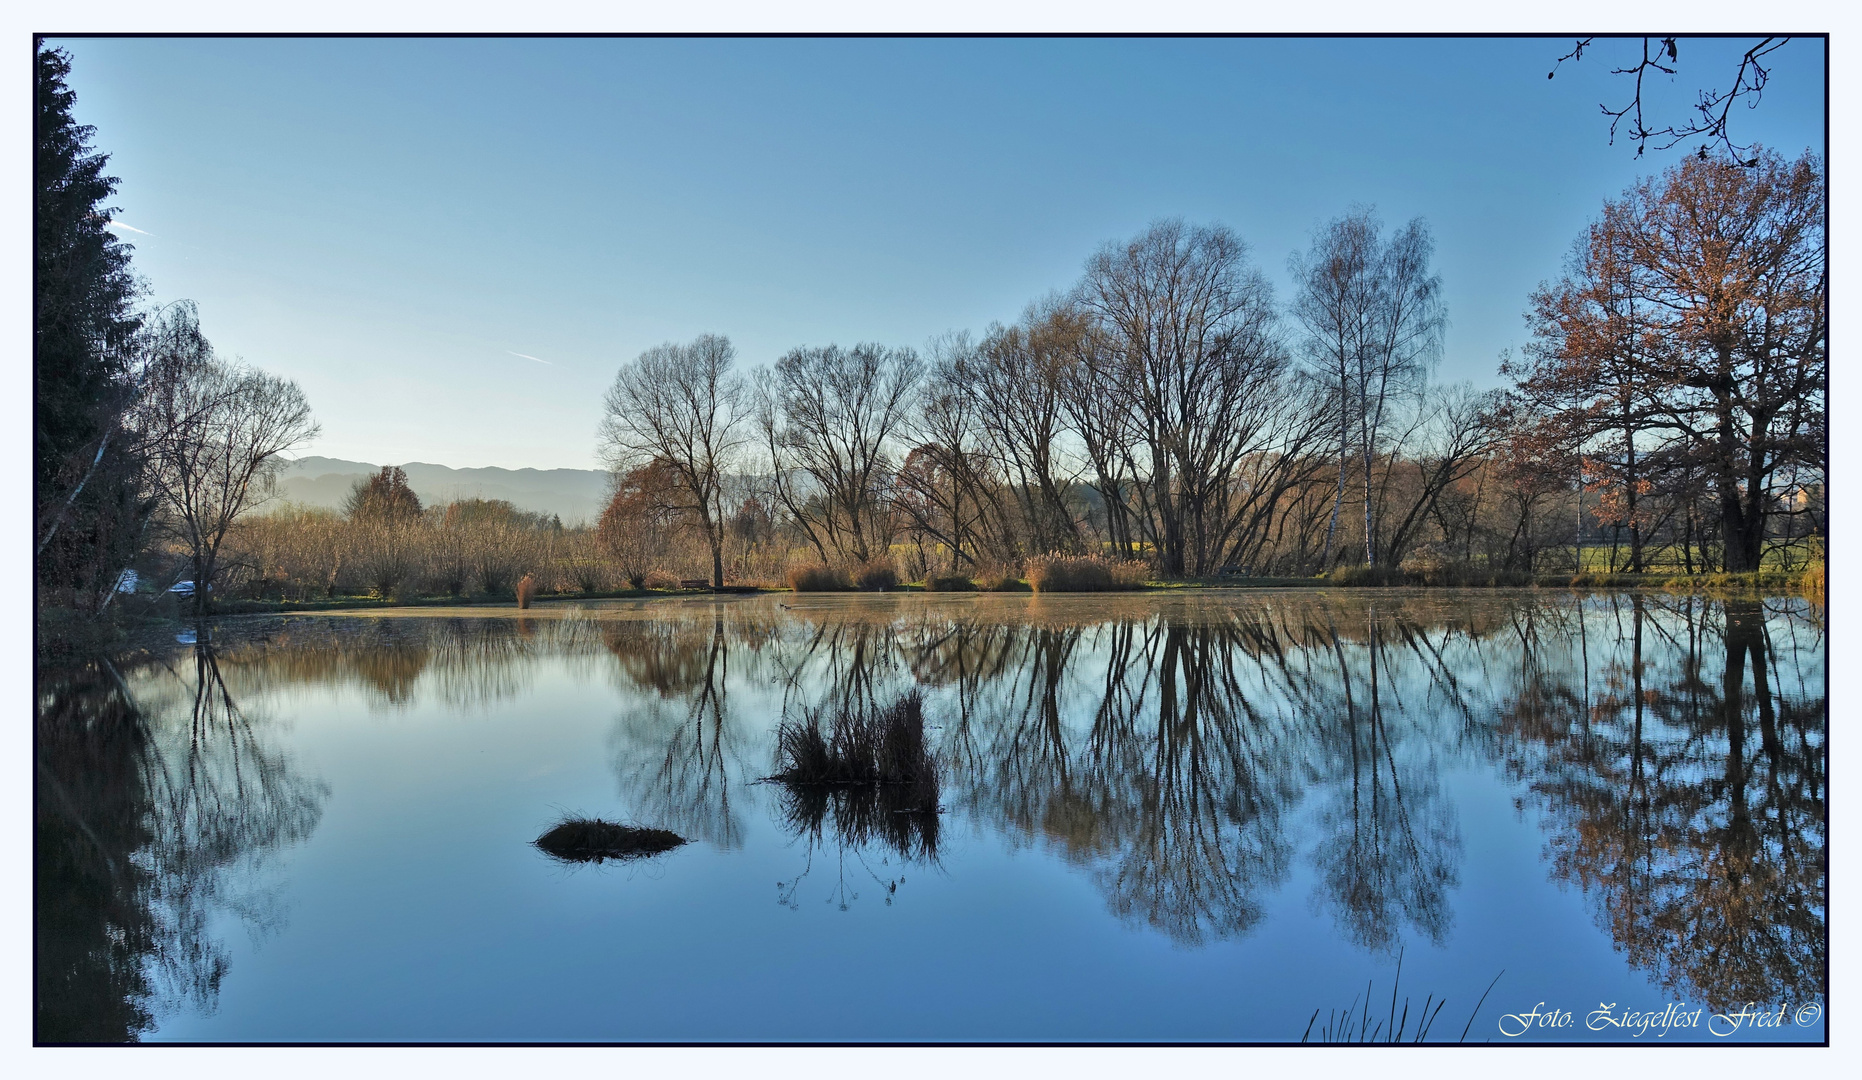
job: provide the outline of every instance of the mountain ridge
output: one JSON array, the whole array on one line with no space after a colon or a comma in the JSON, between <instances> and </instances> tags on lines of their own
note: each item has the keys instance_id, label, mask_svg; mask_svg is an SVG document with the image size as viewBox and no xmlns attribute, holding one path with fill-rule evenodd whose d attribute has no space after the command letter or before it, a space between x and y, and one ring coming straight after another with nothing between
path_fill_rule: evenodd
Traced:
<instances>
[{"instance_id":1,"label":"mountain ridge","mask_svg":"<svg viewBox=\"0 0 1862 1080\"><path fill-rule=\"evenodd\" d=\"M602 470L477 467L460 469L426 462L398 463L408 477L409 485L426 506L465 498L504 499L523 511L557 515L566 526L595 521L606 499L609 474ZM289 461L277 477L280 500L307 506L340 509L355 484L380 470L383 465L311 455Z\"/></svg>"}]
</instances>

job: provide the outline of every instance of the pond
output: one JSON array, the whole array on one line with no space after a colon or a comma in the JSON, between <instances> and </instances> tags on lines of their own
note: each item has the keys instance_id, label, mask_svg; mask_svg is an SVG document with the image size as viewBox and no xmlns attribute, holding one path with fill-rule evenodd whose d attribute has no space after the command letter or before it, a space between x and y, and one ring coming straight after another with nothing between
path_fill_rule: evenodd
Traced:
<instances>
[{"instance_id":1,"label":"pond","mask_svg":"<svg viewBox=\"0 0 1862 1080\"><path fill-rule=\"evenodd\" d=\"M1794 598L1723 600L1684 595L1292 590L1084 596L776 595L226 619L198 638L39 675L36 744L36 1037L40 1041L1074 1042L1525 1041L1823 1041L1826 973L1826 649L1821 610ZM785 784L778 734L901 713L921 721L927 773L915 784ZM551 857L532 842L567 814L669 830L688 842L656 855L581 862Z\"/></svg>"}]
</instances>

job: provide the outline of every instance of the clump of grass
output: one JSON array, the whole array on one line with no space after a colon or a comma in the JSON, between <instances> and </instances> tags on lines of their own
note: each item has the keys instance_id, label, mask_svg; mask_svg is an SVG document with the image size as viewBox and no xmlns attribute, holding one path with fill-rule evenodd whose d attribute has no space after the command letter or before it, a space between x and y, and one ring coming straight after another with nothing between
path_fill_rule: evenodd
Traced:
<instances>
[{"instance_id":1,"label":"clump of grass","mask_svg":"<svg viewBox=\"0 0 1862 1080\"><path fill-rule=\"evenodd\" d=\"M1012 567L1001 567L980 571L974 583L983 592L1026 592L1031 590L1029 584L1020 578L1016 569Z\"/></svg>"},{"instance_id":2,"label":"clump of grass","mask_svg":"<svg viewBox=\"0 0 1862 1080\"><path fill-rule=\"evenodd\" d=\"M1355 565L1337 567L1326 575L1329 583L1349 587L1383 586L1406 584L1406 576L1400 568L1387 566L1369 566Z\"/></svg>"},{"instance_id":3,"label":"clump of grass","mask_svg":"<svg viewBox=\"0 0 1862 1080\"><path fill-rule=\"evenodd\" d=\"M937 770L925 739L922 694L912 690L887 707L838 707L830 711L809 711L800 722L786 722L778 728L778 755L784 767L771 778L789 784L936 784Z\"/></svg>"},{"instance_id":4,"label":"clump of grass","mask_svg":"<svg viewBox=\"0 0 1862 1080\"><path fill-rule=\"evenodd\" d=\"M656 569L647 573L643 578L640 586L648 590L663 591L675 590L679 588L680 579L676 575L664 570Z\"/></svg>"},{"instance_id":5,"label":"clump of grass","mask_svg":"<svg viewBox=\"0 0 1862 1080\"><path fill-rule=\"evenodd\" d=\"M795 592L842 591L852 587L847 575L839 568L820 563L791 565L786 576L788 587Z\"/></svg>"},{"instance_id":6,"label":"clump of grass","mask_svg":"<svg viewBox=\"0 0 1862 1080\"><path fill-rule=\"evenodd\" d=\"M928 574L924 581L924 590L928 592L952 592L977 591L977 585L972 579L964 575L953 573L949 574Z\"/></svg>"},{"instance_id":7,"label":"clump of grass","mask_svg":"<svg viewBox=\"0 0 1862 1080\"><path fill-rule=\"evenodd\" d=\"M533 575L525 574L516 585L516 601L518 609L528 609L538 589L537 581Z\"/></svg>"},{"instance_id":8,"label":"clump of grass","mask_svg":"<svg viewBox=\"0 0 1862 1080\"><path fill-rule=\"evenodd\" d=\"M556 859L578 862L600 862L610 859L622 860L649 857L681 846L688 842L676 834L663 829L643 828L613 823L593 818L565 817L536 840L534 845Z\"/></svg>"},{"instance_id":9,"label":"clump of grass","mask_svg":"<svg viewBox=\"0 0 1862 1080\"><path fill-rule=\"evenodd\" d=\"M780 771L770 778L786 787L785 814L793 830L818 834L829 819L842 842L856 845L878 835L906 857L935 857L938 829L939 770L925 737L922 694L913 690L888 706L847 706L807 712L800 721L781 724L777 736Z\"/></svg>"},{"instance_id":10,"label":"clump of grass","mask_svg":"<svg viewBox=\"0 0 1862 1080\"><path fill-rule=\"evenodd\" d=\"M1111 591L1113 580L1110 568L1104 560L1090 557L1072 557L1056 555L1031 558L1026 567L1028 583L1036 593L1057 592Z\"/></svg>"},{"instance_id":11,"label":"clump of grass","mask_svg":"<svg viewBox=\"0 0 1862 1080\"><path fill-rule=\"evenodd\" d=\"M891 558L882 556L871 559L858 568L854 575L854 583L859 589L880 591L897 586L899 582L899 575Z\"/></svg>"},{"instance_id":12,"label":"clump of grass","mask_svg":"<svg viewBox=\"0 0 1862 1080\"><path fill-rule=\"evenodd\" d=\"M1076 556L1050 554L1030 559L1027 564L1027 581L1034 592L1083 592L1128 590L1140 587L1148 576L1148 569L1142 563L1120 562L1097 556Z\"/></svg>"}]
</instances>

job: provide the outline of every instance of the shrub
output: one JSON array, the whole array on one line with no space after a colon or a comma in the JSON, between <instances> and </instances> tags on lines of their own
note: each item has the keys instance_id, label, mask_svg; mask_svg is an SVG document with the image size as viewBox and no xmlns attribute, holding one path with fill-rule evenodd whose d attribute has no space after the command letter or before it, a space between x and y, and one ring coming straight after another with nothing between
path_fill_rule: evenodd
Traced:
<instances>
[{"instance_id":1,"label":"shrub","mask_svg":"<svg viewBox=\"0 0 1862 1080\"><path fill-rule=\"evenodd\" d=\"M530 605L538 590L536 578L531 574L525 574L516 585L516 601L519 609L527 609Z\"/></svg>"},{"instance_id":2,"label":"shrub","mask_svg":"<svg viewBox=\"0 0 1862 1080\"><path fill-rule=\"evenodd\" d=\"M645 574L637 588L642 588L650 590L677 590L680 586L680 579L675 575L663 570L654 570Z\"/></svg>"},{"instance_id":3,"label":"shrub","mask_svg":"<svg viewBox=\"0 0 1862 1080\"><path fill-rule=\"evenodd\" d=\"M880 557L869 560L858 568L854 576L854 581L857 587L863 590L883 590L894 587L899 583L899 576L892 560L888 557Z\"/></svg>"},{"instance_id":4,"label":"shrub","mask_svg":"<svg viewBox=\"0 0 1862 1080\"><path fill-rule=\"evenodd\" d=\"M841 569L821 563L811 563L791 566L786 576L788 587L795 592L838 591L852 588L847 576Z\"/></svg>"},{"instance_id":5,"label":"shrub","mask_svg":"<svg viewBox=\"0 0 1862 1080\"><path fill-rule=\"evenodd\" d=\"M977 584L966 575L951 573L928 575L924 581L924 589L928 592L954 592L977 591Z\"/></svg>"},{"instance_id":6,"label":"shrub","mask_svg":"<svg viewBox=\"0 0 1862 1080\"><path fill-rule=\"evenodd\" d=\"M1028 583L1034 592L1079 592L1125 590L1138 588L1148 579L1149 569L1142 563L1118 562L1098 556L1071 556L1051 554L1029 560L1027 567Z\"/></svg>"},{"instance_id":7,"label":"shrub","mask_svg":"<svg viewBox=\"0 0 1862 1080\"><path fill-rule=\"evenodd\" d=\"M1056 592L1108 591L1112 588L1113 580L1110 568L1104 560L1091 557L1073 557L1051 555L1029 559L1027 566L1027 581L1035 593Z\"/></svg>"}]
</instances>

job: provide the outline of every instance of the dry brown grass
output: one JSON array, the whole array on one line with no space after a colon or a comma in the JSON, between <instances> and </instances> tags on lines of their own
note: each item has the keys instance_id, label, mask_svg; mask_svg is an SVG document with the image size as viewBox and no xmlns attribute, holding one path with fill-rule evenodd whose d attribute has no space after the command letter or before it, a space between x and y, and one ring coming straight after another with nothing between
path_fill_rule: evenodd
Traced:
<instances>
[{"instance_id":1,"label":"dry brown grass","mask_svg":"<svg viewBox=\"0 0 1862 1080\"><path fill-rule=\"evenodd\" d=\"M975 584L981 591L992 592L1020 592L1029 590L1029 585L1020 578L1020 567L1012 565L991 567L979 567L974 580Z\"/></svg>"},{"instance_id":2,"label":"dry brown grass","mask_svg":"<svg viewBox=\"0 0 1862 1080\"><path fill-rule=\"evenodd\" d=\"M795 592L844 591L852 587L846 573L839 568L822 563L810 563L791 566L785 577L789 588Z\"/></svg>"},{"instance_id":3,"label":"dry brown grass","mask_svg":"<svg viewBox=\"0 0 1862 1080\"><path fill-rule=\"evenodd\" d=\"M854 583L859 589L882 591L896 586L900 580L895 564L890 557L877 557L869 560L857 569L854 575Z\"/></svg>"},{"instance_id":4,"label":"dry brown grass","mask_svg":"<svg viewBox=\"0 0 1862 1080\"><path fill-rule=\"evenodd\" d=\"M1148 579L1148 568L1140 563L1116 561L1096 556L1074 556L1052 554L1029 559L1027 566L1027 581L1036 593L1117 591L1137 589Z\"/></svg>"},{"instance_id":5,"label":"dry brown grass","mask_svg":"<svg viewBox=\"0 0 1862 1080\"><path fill-rule=\"evenodd\" d=\"M538 584L535 577L530 574L525 574L516 585L516 600L518 609L527 609L538 591Z\"/></svg>"}]
</instances>

